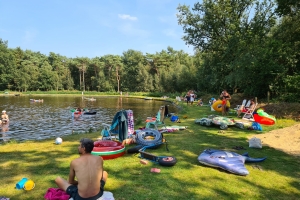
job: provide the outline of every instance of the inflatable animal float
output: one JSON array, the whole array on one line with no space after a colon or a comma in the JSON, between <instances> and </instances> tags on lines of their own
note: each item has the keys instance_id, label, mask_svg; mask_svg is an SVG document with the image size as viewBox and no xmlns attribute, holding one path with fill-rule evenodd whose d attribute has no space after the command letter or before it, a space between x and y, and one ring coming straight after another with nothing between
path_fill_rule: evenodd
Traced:
<instances>
[{"instance_id":1,"label":"inflatable animal float","mask_svg":"<svg viewBox=\"0 0 300 200\"><path fill-rule=\"evenodd\" d=\"M238 175L242 175L245 176L249 174L249 172L245 167L244 163L247 162L261 162L265 160L267 158L253 158L249 157L248 153L241 155L237 153L233 152L226 151L213 149L205 149L198 157L198 161L203 164L209 166L223 169L227 171Z\"/></svg>"},{"instance_id":2,"label":"inflatable animal float","mask_svg":"<svg viewBox=\"0 0 300 200\"><path fill-rule=\"evenodd\" d=\"M267 125L274 125L276 122L276 118L273 116L268 114L261 109L258 109L253 115L254 121L260 124Z\"/></svg>"},{"instance_id":3,"label":"inflatable animal float","mask_svg":"<svg viewBox=\"0 0 300 200\"><path fill-rule=\"evenodd\" d=\"M195 120L195 123L199 123L201 125L206 126L210 126L214 125L218 126L223 130L228 128L228 126L235 126L239 128L243 129L244 127L242 123L237 123L232 119L226 117L218 116L209 116L208 118L204 118L198 119Z\"/></svg>"}]
</instances>

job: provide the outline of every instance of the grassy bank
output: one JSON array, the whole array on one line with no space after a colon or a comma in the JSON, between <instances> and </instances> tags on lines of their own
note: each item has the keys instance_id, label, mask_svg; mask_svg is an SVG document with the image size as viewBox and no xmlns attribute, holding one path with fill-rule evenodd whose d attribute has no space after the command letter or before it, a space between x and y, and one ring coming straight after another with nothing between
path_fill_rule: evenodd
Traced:
<instances>
[{"instance_id":1,"label":"grassy bank","mask_svg":"<svg viewBox=\"0 0 300 200\"><path fill-rule=\"evenodd\" d=\"M300 175L299 170L300 162L297 158L275 149L268 147L261 149L254 149L248 148L248 137L259 132L230 127L222 134L217 127L206 127L195 124L194 120L204 117L212 113L208 107L187 106L181 102L182 111L178 114L182 123L175 124L166 119L168 125L189 126L186 130L163 134L168 142L169 153L163 144L159 149L146 150L156 155L166 155L175 156L178 161L174 167L165 167L152 163L145 165L140 164L138 155L126 154L119 158L105 161L104 166L108 172L109 176L105 189L112 192L117 200L137 200L164 199L169 200L196 199L298 199L300 195ZM14 199L31 199L41 200L49 187L56 187L54 181L55 177L60 176L67 178L70 161L78 156L77 149L79 138L86 137L96 140L100 133L85 133L63 137L64 142L60 145L55 145L54 140L30 141L21 143L13 142L0 145L0 175L2 182L0 189L0 196L5 196ZM240 153L248 152L251 157L268 157L265 161L259 164L264 170L254 169L251 164L245 164L250 173L248 176L240 176L202 165L196 160L200 153L207 148L223 149ZM23 176L32 179L36 185L32 191L16 190L15 185ZM285 119L279 119L275 125L270 127L264 126L264 132L289 126L294 125L296 121ZM157 167L161 169L161 173L157 174L150 173L151 167ZM233 146L244 146L248 150L232 150ZM140 124L136 129L145 124ZM136 146L132 145L126 148Z\"/></svg>"}]
</instances>

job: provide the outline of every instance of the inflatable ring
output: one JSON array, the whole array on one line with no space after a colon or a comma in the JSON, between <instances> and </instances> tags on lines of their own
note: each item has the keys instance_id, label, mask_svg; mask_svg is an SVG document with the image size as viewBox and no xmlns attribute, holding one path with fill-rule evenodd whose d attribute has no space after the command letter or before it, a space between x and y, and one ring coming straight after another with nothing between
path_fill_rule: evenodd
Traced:
<instances>
[{"instance_id":1,"label":"inflatable ring","mask_svg":"<svg viewBox=\"0 0 300 200\"><path fill-rule=\"evenodd\" d=\"M113 151L109 151L103 152L92 151L91 154L95 155L104 156L112 155L122 153L125 151L125 147L124 147L121 149ZM124 154L120 154L122 155Z\"/></svg>"},{"instance_id":2,"label":"inflatable ring","mask_svg":"<svg viewBox=\"0 0 300 200\"><path fill-rule=\"evenodd\" d=\"M93 155L101 156L104 160L117 158L125 154L125 146L120 142L108 140L102 140L94 142L94 147L92 152L90 153Z\"/></svg>"},{"instance_id":3,"label":"inflatable ring","mask_svg":"<svg viewBox=\"0 0 300 200\"><path fill-rule=\"evenodd\" d=\"M163 142L163 137L161 133L158 130L146 128L146 129L143 130L136 133L136 143L145 146L157 146L162 144Z\"/></svg>"},{"instance_id":4,"label":"inflatable ring","mask_svg":"<svg viewBox=\"0 0 300 200\"><path fill-rule=\"evenodd\" d=\"M222 100L218 100L214 103L213 103L212 107L215 111L222 112ZM227 102L226 107L230 107L230 103L228 99Z\"/></svg>"},{"instance_id":5,"label":"inflatable ring","mask_svg":"<svg viewBox=\"0 0 300 200\"><path fill-rule=\"evenodd\" d=\"M122 149L122 145L121 145L118 143L114 141L110 140L105 140L101 141L98 141L94 142L94 146L93 151L98 152L105 152L114 151Z\"/></svg>"}]
</instances>

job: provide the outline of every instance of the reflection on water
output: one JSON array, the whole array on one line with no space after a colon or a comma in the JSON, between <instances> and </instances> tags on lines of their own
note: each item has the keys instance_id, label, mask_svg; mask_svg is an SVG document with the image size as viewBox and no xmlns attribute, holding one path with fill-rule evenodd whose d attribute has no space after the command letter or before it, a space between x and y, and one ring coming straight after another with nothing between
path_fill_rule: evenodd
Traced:
<instances>
[{"instance_id":1,"label":"reflection on water","mask_svg":"<svg viewBox=\"0 0 300 200\"><path fill-rule=\"evenodd\" d=\"M2 137L7 137L7 136L6 132L9 131L9 122L5 123L2 123L1 128L1 133Z\"/></svg>"},{"instance_id":2,"label":"reflection on water","mask_svg":"<svg viewBox=\"0 0 300 200\"><path fill-rule=\"evenodd\" d=\"M53 138L74 133L84 133L90 131L100 131L105 124L110 124L116 112L122 109L128 109L133 110L134 118L146 119L147 116L154 116L161 105L170 104L163 101L156 101L130 98L120 97L94 97L97 101L88 101L84 98L80 96L39 96L28 95L24 96L0 96L0 110L6 110L10 120L9 124L2 124L1 129L2 140L14 139L17 140L39 140L49 138ZM92 109L97 111L96 115L83 115L77 118L72 117L71 109L78 107ZM43 99L43 102L33 102L29 99ZM174 108L171 106L169 112L174 112Z\"/></svg>"}]
</instances>

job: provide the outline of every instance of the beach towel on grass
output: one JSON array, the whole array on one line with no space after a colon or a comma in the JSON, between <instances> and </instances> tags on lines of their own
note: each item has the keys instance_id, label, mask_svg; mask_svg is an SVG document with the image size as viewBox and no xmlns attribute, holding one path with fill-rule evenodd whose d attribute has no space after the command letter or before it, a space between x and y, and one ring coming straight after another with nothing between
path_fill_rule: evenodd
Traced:
<instances>
[{"instance_id":1,"label":"beach towel on grass","mask_svg":"<svg viewBox=\"0 0 300 200\"><path fill-rule=\"evenodd\" d=\"M115 200L113 194L111 192L105 191L104 191L103 195L99 198L96 200ZM71 200L75 200L72 198L68 199Z\"/></svg>"},{"instance_id":2,"label":"beach towel on grass","mask_svg":"<svg viewBox=\"0 0 300 200\"><path fill-rule=\"evenodd\" d=\"M70 197L65 191L58 188L49 188L44 196L45 199L48 200L69 200Z\"/></svg>"}]
</instances>

